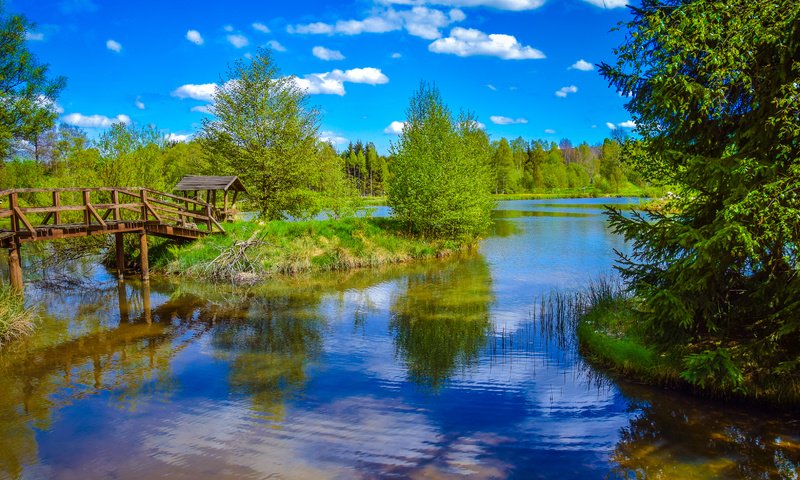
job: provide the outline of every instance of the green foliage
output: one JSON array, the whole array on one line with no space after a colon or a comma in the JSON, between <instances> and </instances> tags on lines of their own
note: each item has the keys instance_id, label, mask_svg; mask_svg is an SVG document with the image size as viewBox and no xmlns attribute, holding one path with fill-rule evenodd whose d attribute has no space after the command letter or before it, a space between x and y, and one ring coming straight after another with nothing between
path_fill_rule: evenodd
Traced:
<instances>
[{"instance_id":1,"label":"green foliage","mask_svg":"<svg viewBox=\"0 0 800 480\"><path fill-rule=\"evenodd\" d=\"M249 61L239 60L230 67L215 95L215 102L210 108L214 118L204 120L201 136L202 146L211 170L216 174L239 175L248 187L249 198L266 219L278 219L288 215L302 217L313 215L317 205L308 187L313 163L318 125L318 112L306 106L307 96L291 77L281 76L268 50L260 49Z\"/></svg>"},{"instance_id":2,"label":"green foliage","mask_svg":"<svg viewBox=\"0 0 800 480\"><path fill-rule=\"evenodd\" d=\"M316 183L314 187L319 194L320 210L325 210L335 219L352 216L361 208L362 204L361 198L352 178L347 176L343 159L339 157L331 145L327 143L321 143L316 154L317 163L315 167Z\"/></svg>"},{"instance_id":3,"label":"green foliage","mask_svg":"<svg viewBox=\"0 0 800 480\"><path fill-rule=\"evenodd\" d=\"M26 36L34 26L22 15L8 15L1 11L4 5L0 4L0 160L5 160L10 155L13 143L22 141L36 143L40 134L52 126L57 116L54 106L56 98L65 85L64 77L48 78L48 66L40 62L25 46Z\"/></svg>"},{"instance_id":4,"label":"green foliage","mask_svg":"<svg viewBox=\"0 0 800 480\"><path fill-rule=\"evenodd\" d=\"M25 306L22 295L14 292L8 285L0 284L0 347L15 339L28 334L33 331L34 326L37 316L33 309Z\"/></svg>"},{"instance_id":5,"label":"green foliage","mask_svg":"<svg viewBox=\"0 0 800 480\"><path fill-rule=\"evenodd\" d=\"M601 71L615 88L633 96L627 106L637 124L641 140L632 150L634 163L646 155L650 166L640 169L659 183L677 185L679 194L665 210L680 213L627 216L615 210L609 214L614 229L633 242L633 254L620 260L619 268L643 302L642 319L654 341L666 351L688 345L684 377L699 385L726 386L753 395L773 384L800 385L800 300L800 280L798 276L800 151L800 1L752 2L741 0L666 1L646 0L634 13L626 42L617 51L617 65L603 65Z\"/></svg>"},{"instance_id":6,"label":"green foliage","mask_svg":"<svg viewBox=\"0 0 800 480\"><path fill-rule=\"evenodd\" d=\"M463 116L456 121L443 103L438 90L433 86L423 83L411 99L407 112L407 121L397 144L392 145L393 161L390 167L392 176L388 191L388 200L397 218L411 231L428 236L451 238L467 238L483 233L490 224L492 177L490 165L490 147L485 133L477 127L477 123L471 116Z\"/></svg>"}]
</instances>

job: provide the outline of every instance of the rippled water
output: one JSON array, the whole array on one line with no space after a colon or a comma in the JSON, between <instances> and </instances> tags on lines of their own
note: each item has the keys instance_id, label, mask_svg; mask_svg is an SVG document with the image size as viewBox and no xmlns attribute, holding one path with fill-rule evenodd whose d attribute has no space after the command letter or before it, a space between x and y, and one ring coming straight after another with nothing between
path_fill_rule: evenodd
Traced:
<instances>
[{"instance_id":1,"label":"rippled water","mask_svg":"<svg viewBox=\"0 0 800 480\"><path fill-rule=\"evenodd\" d=\"M610 273L615 249L626 249L621 239L608 233L601 213L604 200L503 201L495 213L495 231L473 255L390 268L276 280L251 289L164 280L120 284L99 273L100 287L86 291L28 290L29 300L43 304L47 312L37 334L0 354L0 478L400 478L797 478L800 444L798 417L783 413L756 413L753 408L724 406L665 391L611 381L581 362L573 339L548 336L534 318L539 298L553 290L576 290L598 275Z\"/></svg>"}]
</instances>

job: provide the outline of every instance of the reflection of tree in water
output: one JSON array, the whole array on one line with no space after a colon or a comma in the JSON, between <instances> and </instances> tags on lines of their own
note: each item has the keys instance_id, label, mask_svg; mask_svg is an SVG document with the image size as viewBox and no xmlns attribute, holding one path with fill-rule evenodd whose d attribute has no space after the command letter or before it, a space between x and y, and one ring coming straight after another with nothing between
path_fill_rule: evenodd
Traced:
<instances>
[{"instance_id":1,"label":"reflection of tree in water","mask_svg":"<svg viewBox=\"0 0 800 480\"><path fill-rule=\"evenodd\" d=\"M687 478L797 479L800 472L800 430L796 420L781 419L780 413L754 415L750 412L734 410L669 393L637 388L632 396L645 399L640 411L621 432L621 437L612 455L613 467L610 478L662 479ZM629 386L622 386L623 390L633 389Z\"/></svg>"},{"instance_id":2,"label":"reflection of tree in water","mask_svg":"<svg viewBox=\"0 0 800 480\"><path fill-rule=\"evenodd\" d=\"M486 342L490 327L489 309L493 300L490 270L483 258L477 255L471 258L442 264L421 273L409 275L406 290L395 299L392 309L391 331L394 335L398 354L404 358L413 381L436 388L449 379L457 369L467 367L476 363Z\"/></svg>"},{"instance_id":3,"label":"reflection of tree in water","mask_svg":"<svg viewBox=\"0 0 800 480\"><path fill-rule=\"evenodd\" d=\"M322 333L324 325L317 313L320 295L306 289L299 290L287 288L250 298L246 319L239 322L222 322L214 328L212 342L217 354L230 362L230 384L234 390L238 390L250 396L257 411L281 417L285 399L304 385L306 378L305 367L308 361L317 357L322 347Z\"/></svg>"}]
</instances>

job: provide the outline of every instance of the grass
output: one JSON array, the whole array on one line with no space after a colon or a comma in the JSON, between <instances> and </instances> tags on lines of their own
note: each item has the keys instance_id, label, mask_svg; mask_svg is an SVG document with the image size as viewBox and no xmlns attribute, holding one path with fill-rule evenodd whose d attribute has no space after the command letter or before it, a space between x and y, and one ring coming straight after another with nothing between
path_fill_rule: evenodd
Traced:
<instances>
[{"instance_id":1,"label":"grass","mask_svg":"<svg viewBox=\"0 0 800 480\"><path fill-rule=\"evenodd\" d=\"M9 285L0 285L0 348L14 339L30 334L33 331L37 317L34 310L25 306L22 296L12 291Z\"/></svg>"},{"instance_id":2,"label":"grass","mask_svg":"<svg viewBox=\"0 0 800 480\"><path fill-rule=\"evenodd\" d=\"M439 257L447 255L463 247L455 242L422 239L403 234L395 220L382 218L349 218L337 220L319 220L298 222L276 221L269 222L239 221L225 225L227 235L212 235L190 244L151 251L151 263L155 269L167 273L230 280L245 275L254 280L278 274L295 274L307 272L342 270L405 262L416 259Z\"/></svg>"}]
</instances>

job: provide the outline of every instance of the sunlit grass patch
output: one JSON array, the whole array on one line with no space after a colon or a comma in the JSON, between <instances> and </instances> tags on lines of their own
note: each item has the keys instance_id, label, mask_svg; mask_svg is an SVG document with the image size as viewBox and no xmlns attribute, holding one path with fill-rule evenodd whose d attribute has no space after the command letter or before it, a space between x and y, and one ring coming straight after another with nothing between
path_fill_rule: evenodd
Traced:
<instances>
[{"instance_id":1,"label":"sunlit grass patch","mask_svg":"<svg viewBox=\"0 0 800 480\"><path fill-rule=\"evenodd\" d=\"M0 285L0 347L1 347L17 338L30 334L34 328L37 316L34 310L25 306L23 298L20 294L13 292L9 286L5 285Z\"/></svg>"}]
</instances>

